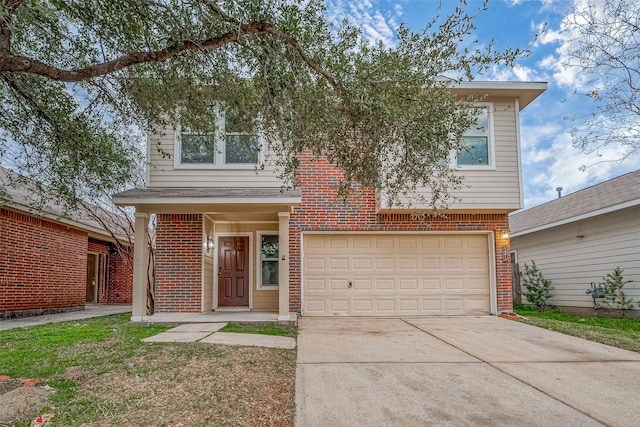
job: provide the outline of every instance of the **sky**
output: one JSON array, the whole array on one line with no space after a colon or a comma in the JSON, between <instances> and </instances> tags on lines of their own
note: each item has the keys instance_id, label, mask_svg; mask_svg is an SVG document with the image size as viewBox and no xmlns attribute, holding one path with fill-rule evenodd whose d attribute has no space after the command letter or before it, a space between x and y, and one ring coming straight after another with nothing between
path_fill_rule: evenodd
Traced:
<instances>
[{"instance_id":1,"label":"sky","mask_svg":"<svg viewBox=\"0 0 640 427\"><path fill-rule=\"evenodd\" d=\"M635 170L640 169L640 153L635 153L622 161L623 147L611 145L589 155L573 147L570 130L574 126L578 126L597 108L585 94L588 90L577 68L566 69L561 65L566 58L570 35L561 31L573 2L582 0L494 0L489 2L488 9L477 17L474 36L481 45L495 39L496 48L511 47L529 49L530 55L517 61L513 68L496 67L486 74L476 77L476 81L523 81L548 82L548 90L520 113L522 170L525 208L529 208L558 197L556 187L562 187L562 195L568 194ZM394 30L401 22L418 32L435 16L451 9L461 3L451 0L328 0L328 15L337 20L345 19L362 27L364 36L393 45ZM467 0L465 8L475 12L483 3L479 1ZM545 31L536 38L544 25ZM573 122L568 117L576 118Z\"/></svg>"}]
</instances>

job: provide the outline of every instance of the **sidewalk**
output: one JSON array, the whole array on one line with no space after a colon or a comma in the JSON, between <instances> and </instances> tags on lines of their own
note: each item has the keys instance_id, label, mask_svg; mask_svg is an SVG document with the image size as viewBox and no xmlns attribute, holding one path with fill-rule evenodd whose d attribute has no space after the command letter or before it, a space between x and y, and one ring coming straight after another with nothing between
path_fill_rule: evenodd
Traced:
<instances>
[{"instance_id":1,"label":"sidewalk","mask_svg":"<svg viewBox=\"0 0 640 427\"><path fill-rule=\"evenodd\" d=\"M73 311L69 312L36 316L14 319L0 320L0 331L12 329L42 325L50 323L71 321L117 314L131 313L131 305L114 305L92 304L86 304L84 310Z\"/></svg>"}]
</instances>

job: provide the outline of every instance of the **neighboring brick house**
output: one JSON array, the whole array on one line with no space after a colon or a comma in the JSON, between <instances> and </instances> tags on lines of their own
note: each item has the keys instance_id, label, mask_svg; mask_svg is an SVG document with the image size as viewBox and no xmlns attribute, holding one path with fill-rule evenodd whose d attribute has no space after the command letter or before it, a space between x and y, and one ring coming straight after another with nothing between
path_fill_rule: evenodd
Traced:
<instances>
[{"instance_id":1,"label":"neighboring brick house","mask_svg":"<svg viewBox=\"0 0 640 427\"><path fill-rule=\"evenodd\" d=\"M107 231L100 222L85 214L65 214L59 206L48 202L39 208L34 208L39 196L29 190L27 184L15 180L15 174L0 167L0 182L7 194L0 196L0 319L83 309L86 303L132 303L132 257L125 236L120 237L120 245L115 245L113 234ZM115 216L100 210L100 214L111 220L121 220Z\"/></svg>"},{"instance_id":2,"label":"neighboring brick house","mask_svg":"<svg viewBox=\"0 0 640 427\"><path fill-rule=\"evenodd\" d=\"M454 157L452 166L465 177L463 189L455 193L459 200L439 216L430 216L428 206L416 204L410 209L388 206L384 196L371 189L362 189L344 201L335 193L340 171L325 160L302 155L296 190L280 192L281 182L264 152L239 151L234 144L244 136L225 128L215 140L215 147L202 145L202 139L183 130L167 130L150 136L148 186L114 195L115 204L136 207L136 240L145 240L150 214L156 214L154 303L156 312L201 312L231 308L278 312L280 320L290 319L290 315L317 316L371 316L495 314L512 311L510 264L508 257L508 213L522 208L519 112L546 90L546 83L510 82L470 82L451 89L460 96L475 95L483 98L482 135L478 135L481 161L467 162L463 156ZM144 320L146 314L146 247L137 244L134 267L133 320Z\"/></svg>"}]
</instances>

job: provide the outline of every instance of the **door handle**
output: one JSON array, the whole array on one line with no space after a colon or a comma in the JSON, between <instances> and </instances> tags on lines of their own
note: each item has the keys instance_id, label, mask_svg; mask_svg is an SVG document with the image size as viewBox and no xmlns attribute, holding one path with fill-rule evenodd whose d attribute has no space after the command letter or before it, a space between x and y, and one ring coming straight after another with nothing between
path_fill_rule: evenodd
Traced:
<instances>
[{"instance_id":1,"label":"door handle","mask_svg":"<svg viewBox=\"0 0 640 427\"><path fill-rule=\"evenodd\" d=\"M219 271L218 276L221 277L222 277L222 267L219 267Z\"/></svg>"}]
</instances>

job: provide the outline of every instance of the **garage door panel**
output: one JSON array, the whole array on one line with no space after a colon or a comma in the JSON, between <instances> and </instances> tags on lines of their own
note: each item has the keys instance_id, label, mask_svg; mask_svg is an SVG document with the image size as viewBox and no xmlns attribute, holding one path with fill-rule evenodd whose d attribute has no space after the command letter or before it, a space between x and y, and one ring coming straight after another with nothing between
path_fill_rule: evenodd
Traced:
<instances>
[{"instance_id":1,"label":"garage door panel","mask_svg":"<svg viewBox=\"0 0 640 427\"><path fill-rule=\"evenodd\" d=\"M392 279L381 279L377 278L379 279L374 279L374 290L384 291L385 290L393 290L394 288L394 280Z\"/></svg>"},{"instance_id":2,"label":"garage door panel","mask_svg":"<svg viewBox=\"0 0 640 427\"><path fill-rule=\"evenodd\" d=\"M354 258L352 261L352 266L353 270L365 270L370 271L372 268L372 262L373 262L372 258Z\"/></svg>"},{"instance_id":3,"label":"garage door panel","mask_svg":"<svg viewBox=\"0 0 640 427\"><path fill-rule=\"evenodd\" d=\"M342 235L304 235L303 303L303 314L314 316L343 316L451 315L488 313L490 309L488 240L486 235L391 235L355 233Z\"/></svg>"},{"instance_id":4,"label":"garage door panel","mask_svg":"<svg viewBox=\"0 0 640 427\"><path fill-rule=\"evenodd\" d=\"M438 258L422 258L422 268L425 270L440 270L441 268L441 260Z\"/></svg>"},{"instance_id":5,"label":"garage door panel","mask_svg":"<svg viewBox=\"0 0 640 427\"><path fill-rule=\"evenodd\" d=\"M398 269L401 270L409 270L413 271L417 270L418 260L415 258L399 258L398 261Z\"/></svg>"},{"instance_id":6,"label":"garage door panel","mask_svg":"<svg viewBox=\"0 0 640 427\"><path fill-rule=\"evenodd\" d=\"M394 269L394 259L392 258L375 258L374 261L377 270L386 270L393 271Z\"/></svg>"},{"instance_id":7,"label":"garage door panel","mask_svg":"<svg viewBox=\"0 0 640 427\"><path fill-rule=\"evenodd\" d=\"M400 279L399 282L399 288L402 290L417 290L418 288L418 280L417 278L413 278L411 279Z\"/></svg>"}]
</instances>

